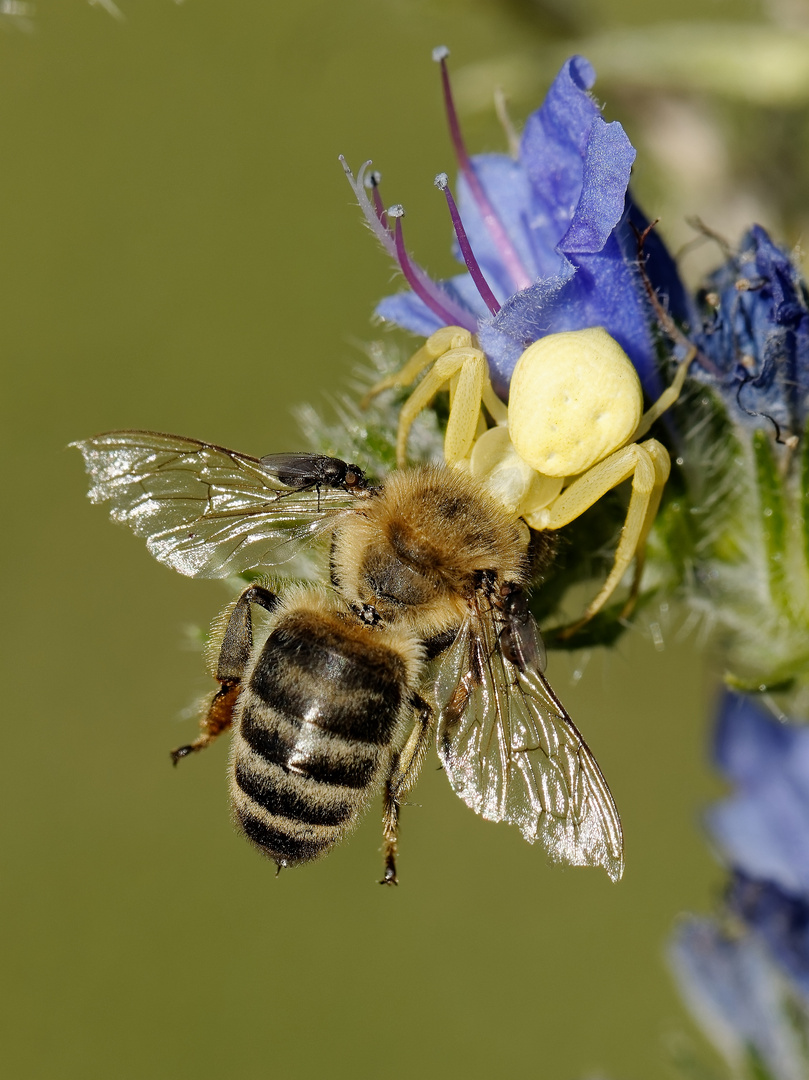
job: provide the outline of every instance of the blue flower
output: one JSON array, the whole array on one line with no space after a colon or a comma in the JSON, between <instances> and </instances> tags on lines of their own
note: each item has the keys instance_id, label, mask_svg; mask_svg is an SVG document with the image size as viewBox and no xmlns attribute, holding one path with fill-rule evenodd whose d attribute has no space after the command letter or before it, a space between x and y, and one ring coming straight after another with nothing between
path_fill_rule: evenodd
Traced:
<instances>
[{"instance_id":1,"label":"blue flower","mask_svg":"<svg viewBox=\"0 0 809 1080\"><path fill-rule=\"evenodd\" d=\"M715 758L721 770L735 785L735 792L708 810L707 825L724 858L734 871L726 899L728 909L742 920L791 979L805 1000L809 1003L809 728L781 722L762 711L753 698L726 692L720 708L715 741Z\"/></svg>"},{"instance_id":2,"label":"blue flower","mask_svg":"<svg viewBox=\"0 0 809 1080\"><path fill-rule=\"evenodd\" d=\"M749 877L773 883L788 895L809 897L809 727L783 723L762 711L752 698L727 691L721 705L715 738L715 758L720 769L735 786L735 792L711 808L707 815L708 828L728 863Z\"/></svg>"},{"instance_id":3,"label":"blue flower","mask_svg":"<svg viewBox=\"0 0 809 1080\"><path fill-rule=\"evenodd\" d=\"M806 1063L800 1038L792 1021L790 993L763 947L752 937L724 932L713 920L689 918L681 922L670 944L669 959L684 997L696 1021L734 1069L750 1068L750 1075L765 1075L777 1080L806 1080Z\"/></svg>"},{"instance_id":4,"label":"blue flower","mask_svg":"<svg viewBox=\"0 0 809 1080\"><path fill-rule=\"evenodd\" d=\"M805 428L809 390L809 315L806 286L787 251L774 244L764 229L756 225L747 232L738 251L710 278L701 298L711 313L696 338L701 352L700 363L691 370L706 382L716 386L736 419L751 426L764 427L768 421L776 426L776 432L800 436Z\"/></svg>"},{"instance_id":5,"label":"blue flower","mask_svg":"<svg viewBox=\"0 0 809 1080\"><path fill-rule=\"evenodd\" d=\"M727 896L728 908L743 920L790 977L805 1000L809 1003L809 905L805 896L790 895L772 882L758 880L737 871L733 878Z\"/></svg>"},{"instance_id":6,"label":"blue flower","mask_svg":"<svg viewBox=\"0 0 809 1080\"><path fill-rule=\"evenodd\" d=\"M395 244L389 220L377 204L375 213L360 184L351 178L370 225L398 261L412 289L383 300L376 311L384 319L426 336L452 321L476 333L488 359L495 387L506 397L511 371L526 346L546 334L601 325L621 344L637 368L648 393L657 393L652 311L637 266L638 241L633 226L643 232L647 223L627 193L635 151L619 122L605 123L589 91L595 80L594 70L583 57L569 58L554 81L542 106L528 118L516 159L496 153L469 158L461 138L444 63L446 52L438 49L435 57L441 61L450 127L460 165L455 254L470 270L438 285L419 268L410 265L402 243ZM645 243L646 267L650 280L675 318L687 319L689 305L675 267L662 242L652 232ZM439 186L448 191L445 177Z\"/></svg>"},{"instance_id":7,"label":"blue flower","mask_svg":"<svg viewBox=\"0 0 809 1080\"><path fill-rule=\"evenodd\" d=\"M709 810L708 827L733 874L726 894L722 920L689 918L682 921L669 946L670 961L688 1006L709 1037L736 1070L746 1065L752 1075L764 1075L783 1080L806 1080L808 1062L806 1050L809 1027L809 756L809 728L783 723L764 712L756 699L727 691L720 705L715 740L715 761L736 791Z\"/></svg>"}]
</instances>

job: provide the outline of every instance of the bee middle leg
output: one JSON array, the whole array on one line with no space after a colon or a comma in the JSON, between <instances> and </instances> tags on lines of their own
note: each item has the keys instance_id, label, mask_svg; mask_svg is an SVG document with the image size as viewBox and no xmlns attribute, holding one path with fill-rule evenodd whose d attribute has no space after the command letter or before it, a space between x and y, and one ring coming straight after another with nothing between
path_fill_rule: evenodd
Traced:
<instances>
[{"instance_id":1,"label":"bee middle leg","mask_svg":"<svg viewBox=\"0 0 809 1080\"><path fill-rule=\"evenodd\" d=\"M384 885L398 885L396 862L398 851L398 829L400 814L400 797L407 793L415 784L426 756L433 723L433 712L429 704L417 694L411 697L411 703L416 713L416 723L403 749L395 760L384 789L383 806L383 847L385 867L384 876L380 883Z\"/></svg>"},{"instance_id":2,"label":"bee middle leg","mask_svg":"<svg viewBox=\"0 0 809 1080\"><path fill-rule=\"evenodd\" d=\"M179 760L206 747L231 726L234 708L241 688L241 678L250 655L253 641L250 605L256 604L271 612L279 601L278 596L261 585L250 585L238 598L231 612L219 652L215 679L221 684L201 722L202 733L193 742L171 751L172 762L176 766Z\"/></svg>"}]
</instances>

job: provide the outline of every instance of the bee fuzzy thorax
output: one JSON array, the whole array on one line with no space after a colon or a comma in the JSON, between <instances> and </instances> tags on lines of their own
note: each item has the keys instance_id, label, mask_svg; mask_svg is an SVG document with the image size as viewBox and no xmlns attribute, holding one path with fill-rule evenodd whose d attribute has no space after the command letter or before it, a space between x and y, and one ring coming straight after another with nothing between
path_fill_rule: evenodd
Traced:
<instances>
[{"instance_id":1,"label":"bee fuzzy thorax","mask_svg":"<svg viewBox=\"0 0 809 1080\"><path fill-rule=\"evenodd\" d=\"M482 572L495 568L504 579L522 583L527 575L526 535L517 518L470 477L458 471L429 466L391 473L377 495L335 530L332 558L333 572L342 594L352 603L373 604L385 619L413 626L424 638L461 624Z\"/></svg>"}]
</instances>

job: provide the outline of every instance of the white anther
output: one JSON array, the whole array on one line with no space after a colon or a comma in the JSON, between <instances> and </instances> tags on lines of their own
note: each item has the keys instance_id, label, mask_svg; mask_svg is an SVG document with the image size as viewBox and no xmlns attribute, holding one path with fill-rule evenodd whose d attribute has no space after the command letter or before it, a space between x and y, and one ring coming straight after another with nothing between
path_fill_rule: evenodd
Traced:
<instances>
[{"instance_id":1,"label":"white anther","mask_svg":"<svg viewBox=\"0 0 809 1080\"><path fill-rule=\"evenodd\" d=\"M442 45L434 48L432 51L432 58L434 62L440 62L445 59L450 55L450 51L447 47Z\"/></svg>"}]
</instances>

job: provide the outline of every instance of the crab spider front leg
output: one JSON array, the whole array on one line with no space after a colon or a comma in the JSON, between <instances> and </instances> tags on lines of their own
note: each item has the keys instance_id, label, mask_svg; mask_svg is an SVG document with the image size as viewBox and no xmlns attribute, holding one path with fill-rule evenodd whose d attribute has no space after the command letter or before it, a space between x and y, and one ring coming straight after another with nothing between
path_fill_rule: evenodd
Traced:
<instances>
[{"instance_id":1,"label":"crab spider front leg","mask_svg":"<svg viewBox=\"0 0 809 1080\"><path fill-rule=\"evenodd\" d=\"M667 450L656 440L652 439L640 444L632 443L620 449L576 479L547 507L528 516L526 520L531 527L542 530L556 530L576 519L613 488L631 477L632 491L626 517L611 571L597 596L588 605L580 620L566 630L564 636L568 636L588 621L602 608L619 584L634 558L637 557L630 607L639 586L646 540L657 511L664 486L670 471L670 460Z\"/></svg>"},{"instance_id":2,"label":"crab spider front leg","mask_svg":"<svg viewBox=\"0 0 809 1080\"><path fill-rule=\"evenodd\" d=\"M455 326L448 326L435 331L400 370L388 375L373 386L364 397L359 405L363 409L367 408L371 400L380 393L388 389L408 386L414 382L416 378L440 356L452 349L472 346L472 337L468 330Z\"/></svg>"},{"instance_id":3,"label":"crab spider front leg","mask_svg":"<svg viewBox=\"0 0 809 1080\"><path fill-rule=\"evenodd\" d=\"M400 371L383 379L371 389L361 403L364 408L377 393L389 388L409 385L426 367L433 366L401 409L397 440L397 466L402 469L406 462L406 449L409 432L417 415L428 406L435 394L447 384L450 388L450 412L445 436L444 457L448 464L456 464L467 456L478 433L482 402L495 422L504 422L507 415L506 406L497 398L490 383L486 358L474 345L472 335L460 327L447 327L435 332Z\"/></svg>"},{"instance_id":4,"label":"crab spider front leg","mask_svg":"<svg viewBox=\"0 0 809 1080\"><path fill-rule=\"evenodd\" d=\"M477 434L484 384L488 377L485 357L481 351L471 347L451 349L439 357L401 409L397 441L397 464L400 469L405 465L407 440L411 426L416 417L431 401L437 392L447 384L451 384L451 402L444 443L444 456L448 465L453 465L467 456Z\"/></svg>"}]
</instances>

